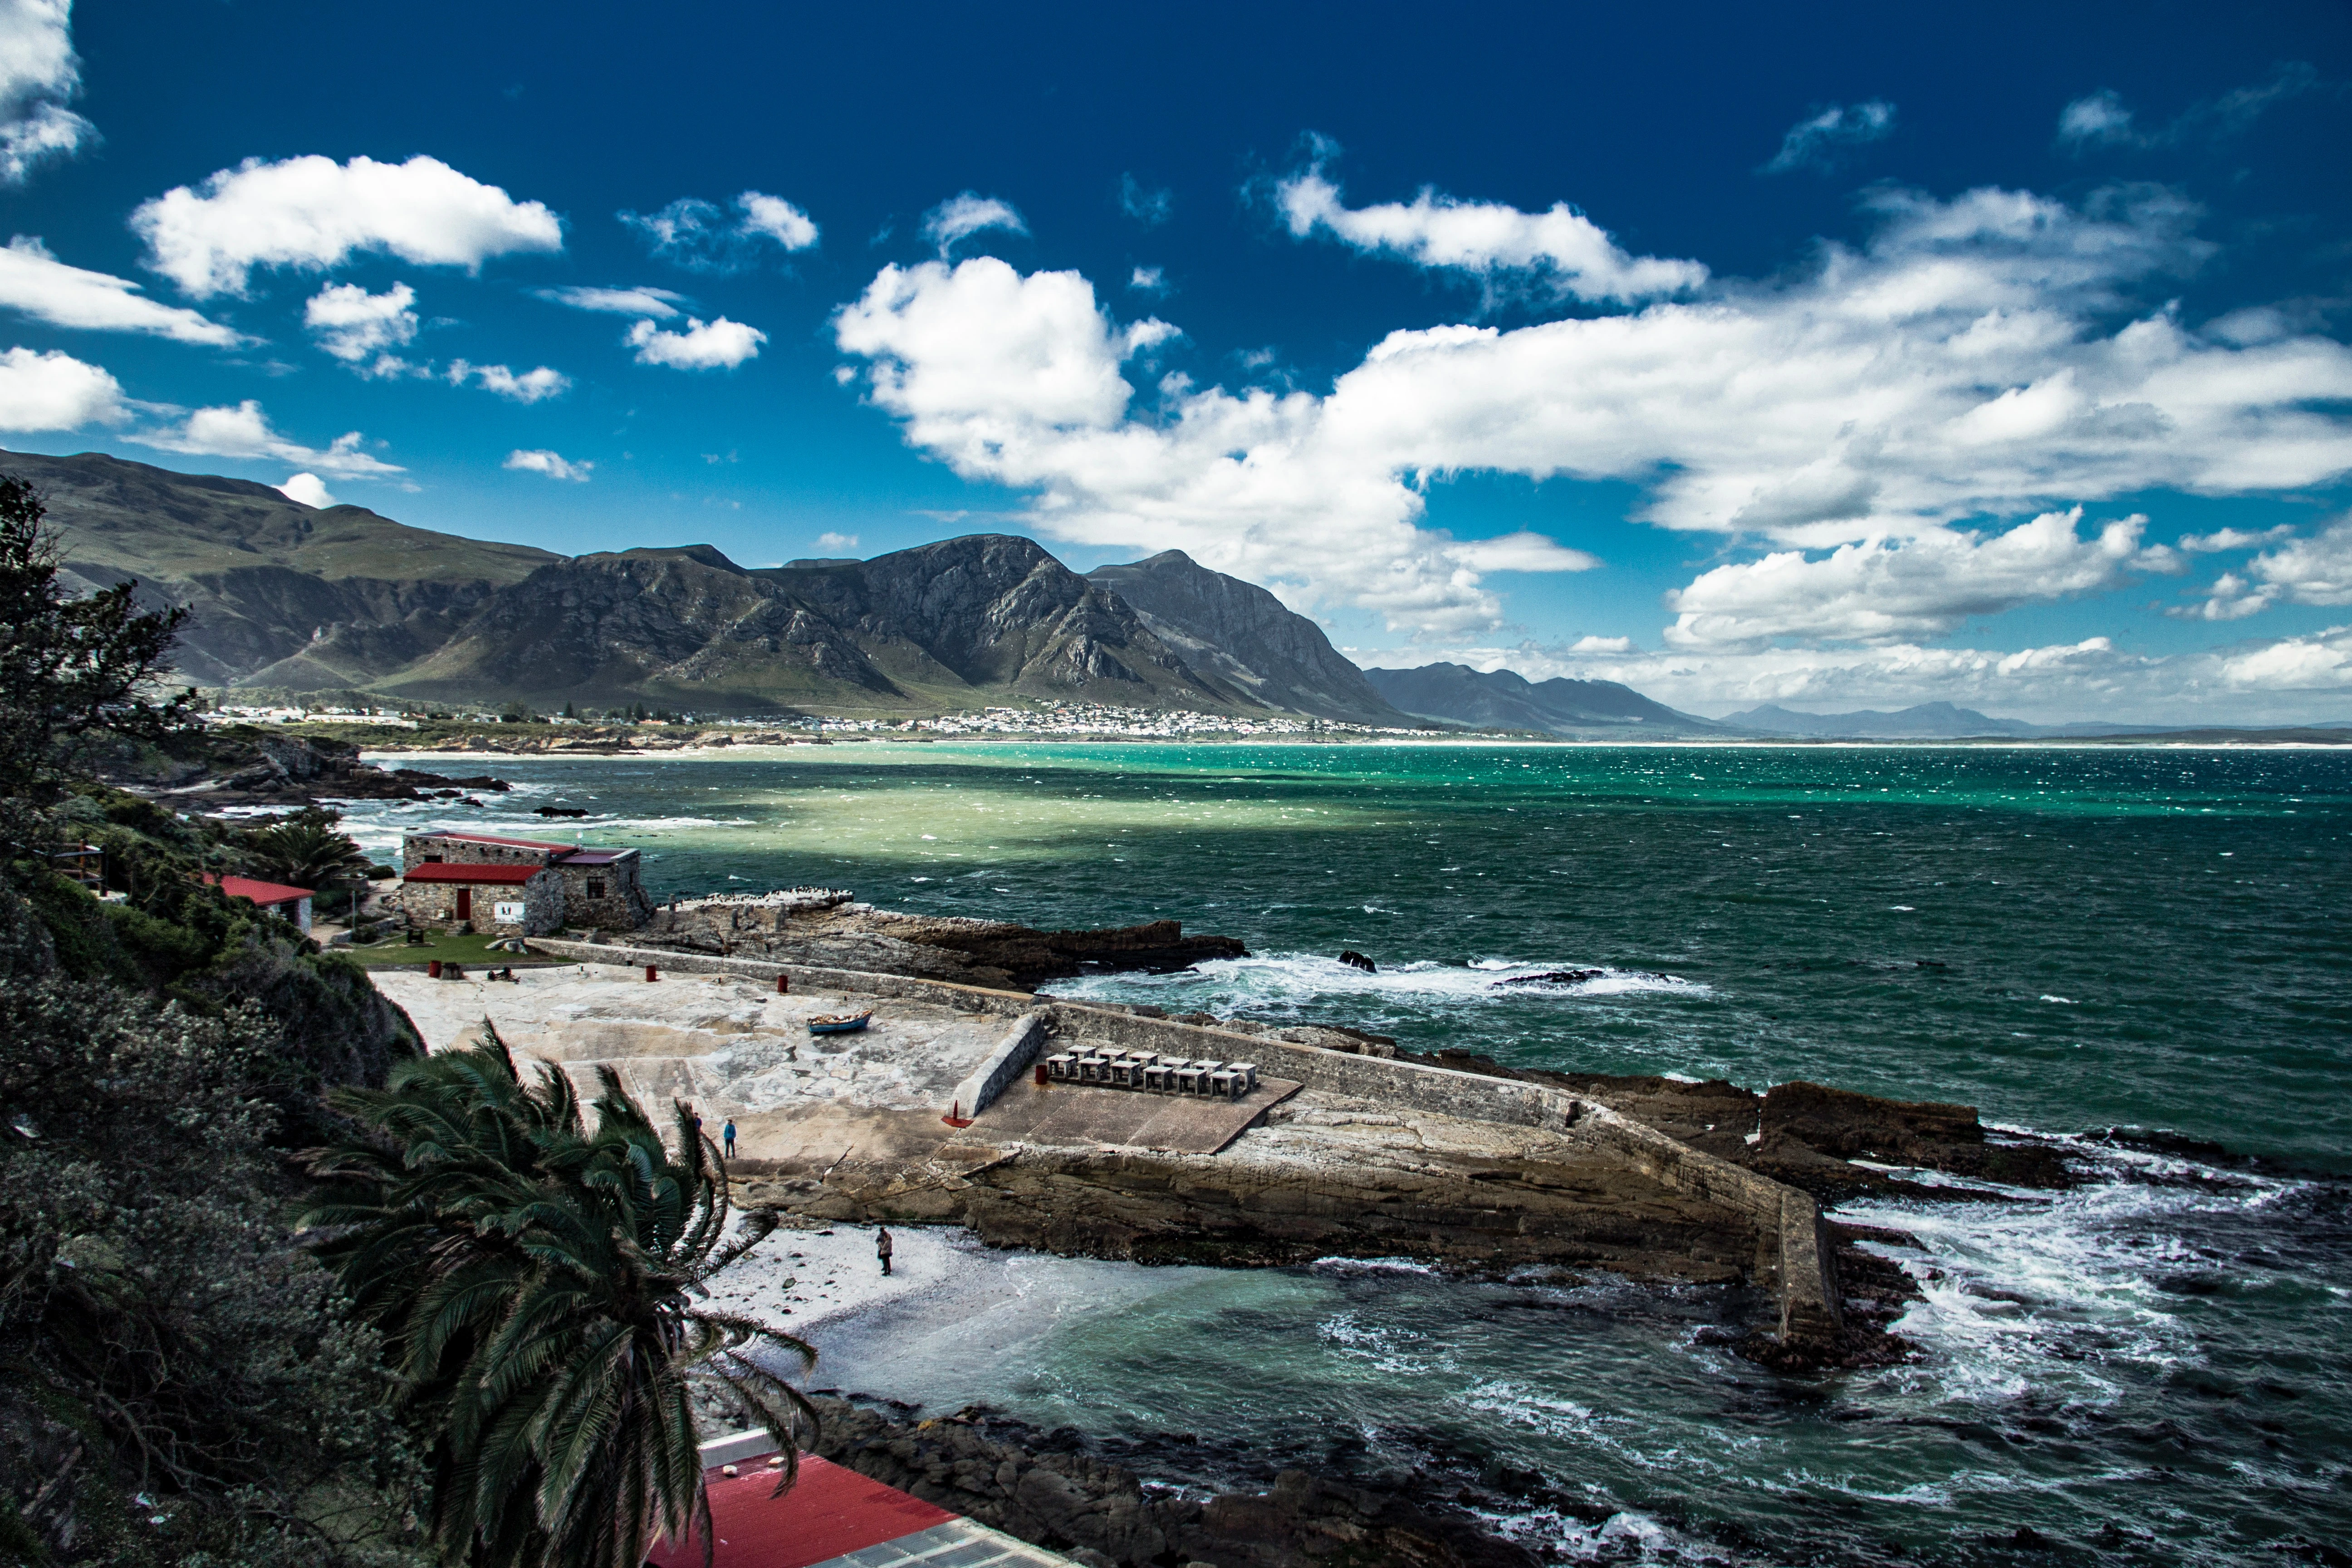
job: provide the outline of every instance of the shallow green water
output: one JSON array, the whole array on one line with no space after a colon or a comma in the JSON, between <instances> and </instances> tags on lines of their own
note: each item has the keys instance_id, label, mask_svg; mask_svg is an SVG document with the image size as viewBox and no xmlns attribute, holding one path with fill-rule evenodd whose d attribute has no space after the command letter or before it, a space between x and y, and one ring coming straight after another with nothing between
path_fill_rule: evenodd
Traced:
<instances>
[{"instance_id":1,"label":"shallow green water","mask_svg":"<svg viewBox=\"0 0 2352 1568\"><path fill-rule=\"evenodd\" d=\"M952 1286L827 1331L820 1380L946 1408L979 1399L1040 1424L1070 1423L1165 1479L1214 1481L1264 1462L1543 1479L1497 1525L1563 1559L1734 1563L2293 1563L2352 1538L2352 757L2339 752L1821 748L866 746L724 759L502 763L520 788L489 810L365 806L352 818L379 847L426 821L552 837L529 808L555 799L593 809L583 837L644 847L657 893L824 882L887 906L1078 927L1166 917L1244 939L1255 956L1179 975L1082 977L1064 991L1341 1022L1535 1065L1776 1082L1801 1077L1890 1095L1969 1101L1996 1123L2075 1135L2126 1125L2220 1142L2255 1163L2078 1143L2082 1189L1856 1211L1917 1241L1895 1252L1926 1297L1902 1325L1922 1355L1886 1372L1790 1381L1732 1360L1700 1331L1754 1310L1733 1292L1541 1280L1473 1285L1409 1269L1167 1270L980 1252ZM1607 972L1577 986L1501 987L1511 975L1573 966ZM1333 962L1343 946L1380 961L1372 976Z\"/></svg>"}]
</instances>

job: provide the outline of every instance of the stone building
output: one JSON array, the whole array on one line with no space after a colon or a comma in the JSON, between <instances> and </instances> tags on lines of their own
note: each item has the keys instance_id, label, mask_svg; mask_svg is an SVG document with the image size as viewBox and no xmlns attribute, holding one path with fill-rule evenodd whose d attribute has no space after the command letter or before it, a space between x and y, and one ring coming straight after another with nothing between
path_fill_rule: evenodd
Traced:
<instances>
[{"instance_id":1,"label":"stone building","mask_svg":"<svg viewBox=\"0 0 2352 1568\"><path fill-rule=\"evenodd\" d=\"M641 885L641 852L633 848L604 848L461 832L408 834L404 842L404 862L413 881L425 867L529 868L548 870L561 890L551 931L560 926L593 928L603 931L631 931L644 924L653 912L653 904ZM425 877L423 886L458 886L446 873L431 872ZM441 907L433 894L424 893L421 901ZM417 905L408 901L404 891L404 902L415 919Z\"/></svg>"},{"instance_id":2,"label":"stone building","mask_svg":"<svg viewBox=\"0 0 2352 1568\"><path fill-rule=\"evenodd\" d=\"M545 866L428 862L409 867L400 892L401 903L412 921L424 925L468 929L479 934L508 936L542 935L559 930L564 922L563 879Z\"/></svg>"}]
</instances>

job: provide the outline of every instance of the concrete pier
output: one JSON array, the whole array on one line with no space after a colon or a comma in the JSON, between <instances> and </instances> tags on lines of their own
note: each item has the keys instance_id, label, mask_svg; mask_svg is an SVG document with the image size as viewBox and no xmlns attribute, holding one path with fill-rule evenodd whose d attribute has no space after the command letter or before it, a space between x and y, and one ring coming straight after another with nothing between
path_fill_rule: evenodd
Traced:
<instances>
[{"instance_id":1,"label":"concrete pier","mask_svg":"<svg viewBox=\"0 0 2352 1568\"><path fill-rule=\"evenodd\" d=\"M1113 1256L1275 1261L1342 1251L1391 1251L1501 1266L1546 1261L1704 1279L1748 1279L1776 1295L1782 1335L1828 1339L1841 1331L1840 1298L1817 1205L1807 1194L1696 1150L1592 1100L1550 1088L1003 991L867 973L790 966L791 994L774 994L778 963L547 939L536 944L576 965L520 972L517 984L377 973L437 1049L468 1035L487 1015L518 1055L552 1062L585 1079L609 1063L639 1095L691 1100L710 1127L735 1121L745 1195L825 1217L961 1220L992 1240ZM1271 1096L1217 1142L1145 1135L1141 1091L1068 1087L1049 1114L1022 1073L1048 1047L1097 1044L1196 1058L1248 1060L1297 1091ZM875 1024L857 1036L808 1037L808 1016L874 1005ZM1090 1118L1067 1107L1091 1094L1139 1115Z\"/></svg>"}]
</instances>

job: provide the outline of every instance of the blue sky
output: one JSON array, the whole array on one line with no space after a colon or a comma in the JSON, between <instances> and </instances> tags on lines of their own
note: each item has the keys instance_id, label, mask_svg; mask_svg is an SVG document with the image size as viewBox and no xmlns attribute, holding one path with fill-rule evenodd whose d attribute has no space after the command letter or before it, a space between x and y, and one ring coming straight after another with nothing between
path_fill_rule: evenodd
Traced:
<instances>
[{"instance_id":1,"label":"blue sky","mask_svg":"<svg viewBox=\"0 0 2352 1568\"><path fill-rule=\"evenodd\" d=\"M1913 21L1879 7L1616 9L1548 7L844 8L138 5L0 0L0 199L15 245L0 259L0 443L251 477L435 528L572 552L708 541L744 563L882 552L967 531L1029 531L1079 568L1171 547L1274 587L1364 663L1466 662L1615 679L1686 708L1888 706L1938 697L2032 718L2352 719L2352 17L2339 5L1983 7Z\"/></svg>"}]
</instances>

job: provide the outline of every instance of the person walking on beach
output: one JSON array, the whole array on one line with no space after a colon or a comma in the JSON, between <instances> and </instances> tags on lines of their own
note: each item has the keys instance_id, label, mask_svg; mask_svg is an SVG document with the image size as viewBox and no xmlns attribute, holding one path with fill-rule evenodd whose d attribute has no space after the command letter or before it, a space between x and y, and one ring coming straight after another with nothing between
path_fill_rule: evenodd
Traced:
<instances>
[{"instance_id":1,"label":"person walking on beach","mask_svg":"<svg viewBox=\"0 0 2352 1568\"><path fill-rule=\"evenodd\" d=\"M882 1276L887 1277L891 1275L893 1242L890 1233L885 1228L877 1226L876 1248Z\"/></svg>"},{"instance_id":2,"label":"person walking on beach","mask_svg":"<svg viewBox=\"0 0 2352 1568\"><path fill-rule=\"evenodd\" d=\"M730 1160L735 1157L736 1148L736 1129L731 1118L725 1122L722 1133L725 1157Z\"/></svg>"}]
</instances>

